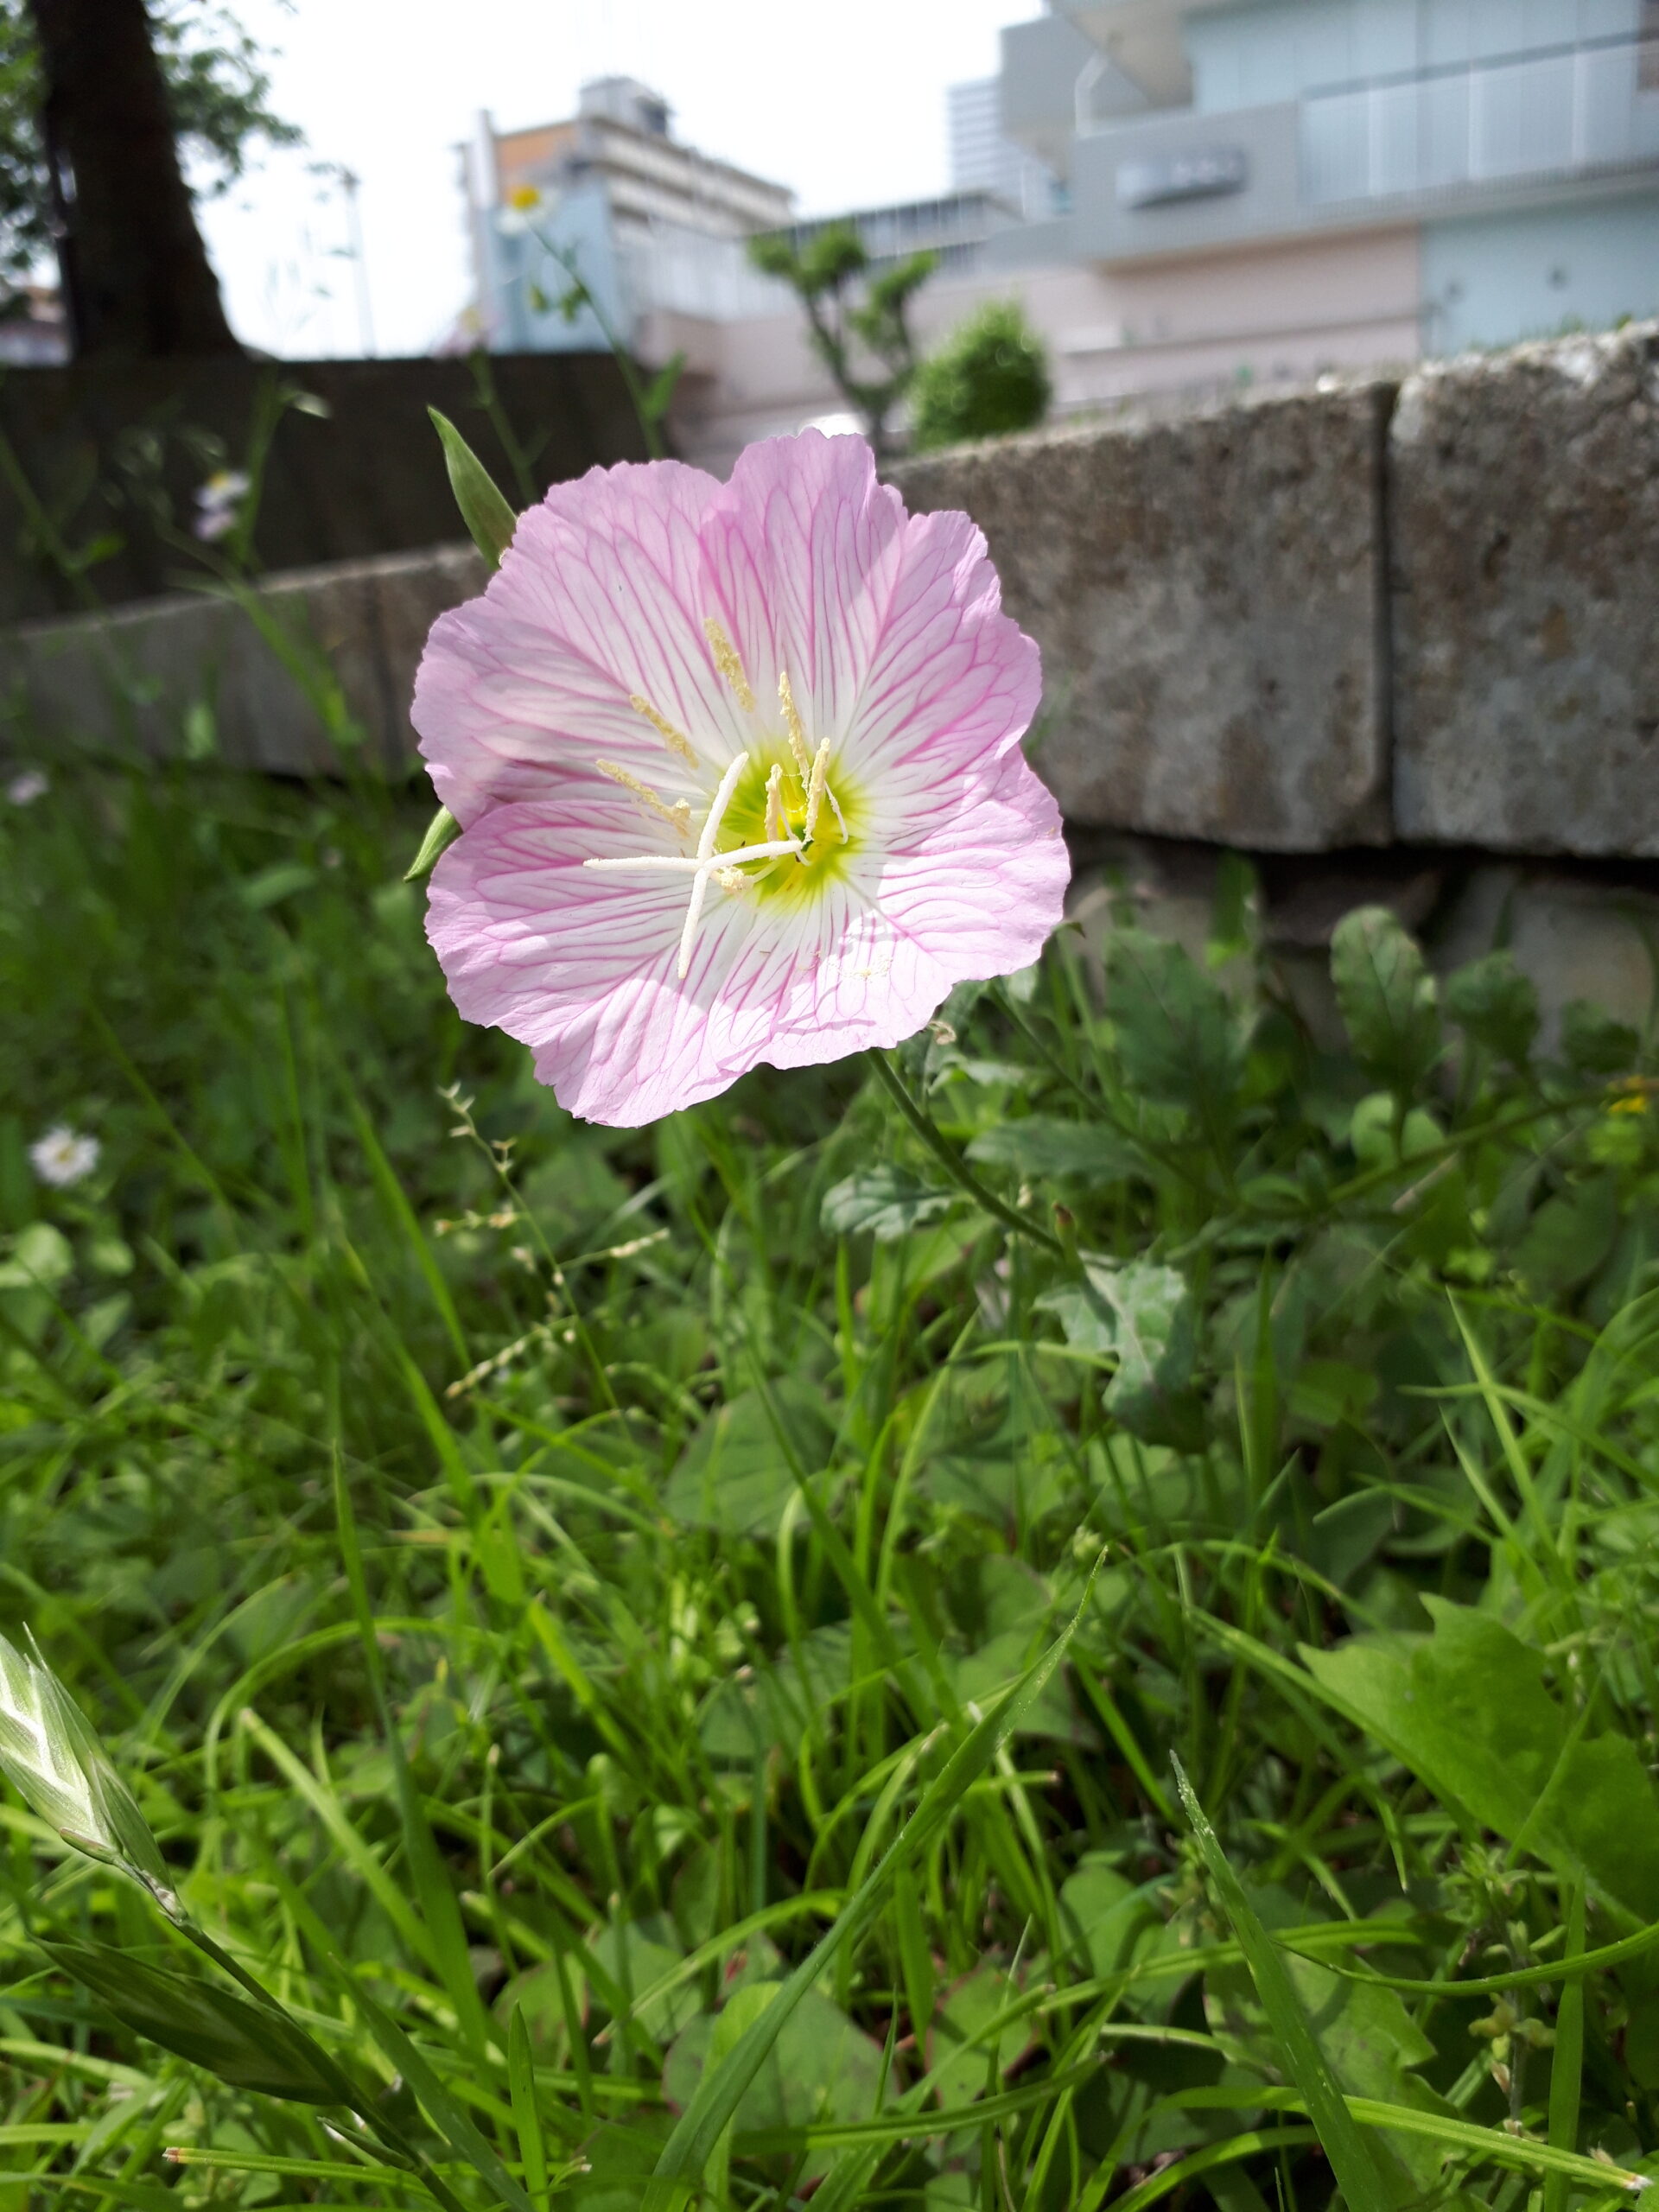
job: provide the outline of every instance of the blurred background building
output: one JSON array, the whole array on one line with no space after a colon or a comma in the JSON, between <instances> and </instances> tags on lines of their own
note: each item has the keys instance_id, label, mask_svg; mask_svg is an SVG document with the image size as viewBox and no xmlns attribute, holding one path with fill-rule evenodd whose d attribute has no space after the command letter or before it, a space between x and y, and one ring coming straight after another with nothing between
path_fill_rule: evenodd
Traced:
<instances>
[{"instance_id":1,"label":"blurred background building","mask_svg":"<svg viewBox=\"0 0 1659 2212\"><path fill-rule=\"evenodd\" d=\"M1050 347L1060 414L1146 395L1185 395L1406 364L1422 357L1659 310L1659 0L1050 0L1046 13L1003 31L1000 76L952 87L947 98L951 188L937 199L848 213L879 263L930 246L941 265L913 308L918 335L931 344L987 298L1016 296ZM583 88L576 117L538 129L498 135L485 118L463 162L478 301L454 341L513 350L586 347L602 341L592 314L571 302L563 264L577 270L611 326L647 365L687 357L674 427L687 455L720 467L748 440L836 412L842 402L805 340L798 302L747 264L747 238L775 229L803 241L821 225L796 219L791 193L678 143L663 97L632 79L605 79Z\"/></svg>"}]
</instances>

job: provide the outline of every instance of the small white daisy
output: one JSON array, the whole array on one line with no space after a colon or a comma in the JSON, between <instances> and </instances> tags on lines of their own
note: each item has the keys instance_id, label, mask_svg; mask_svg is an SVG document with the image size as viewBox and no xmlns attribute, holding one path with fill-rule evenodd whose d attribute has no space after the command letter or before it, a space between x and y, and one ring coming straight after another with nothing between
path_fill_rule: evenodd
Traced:
<instances>
[{"instance_id":1,"label":"small white daisy","mask_svg":"<svg viewBox=\"0 0 1659 2212\"><path fill-rule=\"evenodd\" d=\"M37 1179L54 1187L67 1188L79 1182L94 1171L101 1154L97 1138L77 1133L63 1123L54 1126L29 1147L29 1157Z\"/></svg>"},{"instance_id":2,"label":"small white daisy","mask_svg":"<svg viewBox=\"0 0 1659 2212\"><path fill-rule=\"evenodd\" d=\"M27 807L45 795L50 788L49 778L40 769L27 769L12 777L5 786L5 796L10 804L19 807Z\"/></svg>"}]
</instances>

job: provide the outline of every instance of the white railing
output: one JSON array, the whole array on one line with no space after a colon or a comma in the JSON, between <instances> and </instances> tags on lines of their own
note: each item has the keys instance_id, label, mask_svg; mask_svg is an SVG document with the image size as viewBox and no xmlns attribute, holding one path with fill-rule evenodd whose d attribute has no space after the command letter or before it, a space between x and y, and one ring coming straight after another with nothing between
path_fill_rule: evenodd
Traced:
<instances>
[{"instance_id":1,"label":"white railing","mask_svg":"<svg viewBox=\"0 0 1659 2212\"><path fill-rule=\"evenodd\" d=\"M1310 93L1300 103L1302 197L1313 204L1370 200L1659 162L1659 38L1611 40Z\"/></svg>"}]
</instances>

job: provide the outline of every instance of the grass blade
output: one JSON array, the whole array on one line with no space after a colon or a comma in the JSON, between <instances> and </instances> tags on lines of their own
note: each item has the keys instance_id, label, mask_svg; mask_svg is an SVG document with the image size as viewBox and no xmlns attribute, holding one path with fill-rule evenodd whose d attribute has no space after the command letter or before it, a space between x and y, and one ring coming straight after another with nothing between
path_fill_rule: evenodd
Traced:
<instances>
[{"instance_id":1,"label":"grass blade","mask_svg":"<svg viewBox=\"0 0 1659 2212\"><path fill-rule=\"evenodd\" d=\"M1179 1792L1204 1859L1243 1952L1262 2003L1291 2077L1317 2131L1349 2212L1395 2212L1395 2201L1371 2149L1356 2121L1314 2037L1279 1951L1250 1905L1180 1764L1173 1762Z\"/></svg>"},{"instance_id":2,"label":"grass blade","mask_svg":"<svg viewBox=\"0 0 1659 2212\"><path fill-rule=\"evenodd\" d=\"M999 1706L978 1722L926 1790L885 1858L872 1870L823 1937L784 1984L776 1999L745 2031L721 2064L707 2069L658 2161L645 2201L645 2212L664 2212L694 2189L717 2143L789 2018L845 1944L863 1930L896 1876L920 1857L1055 1673L1082 1615L1082 1606L1061 1634Z\"/></svg>"}]
</instances>

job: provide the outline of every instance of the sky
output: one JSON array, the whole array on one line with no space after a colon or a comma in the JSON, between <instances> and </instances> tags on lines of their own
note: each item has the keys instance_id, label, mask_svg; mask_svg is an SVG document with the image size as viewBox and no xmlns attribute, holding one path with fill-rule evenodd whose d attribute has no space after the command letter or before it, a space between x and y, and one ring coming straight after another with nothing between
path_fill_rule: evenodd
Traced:
<instances>
[{"instance_id":1,"label":"sky","mask_svg":"<svg viewBox=\"0 0 1659 2212\"><path fill-rule=\"evenodd\" d=\"M803 214L929 195L948 184L944 87L996 71L1000 26L1037 11L1037 0L235 0L235 15L268 51L273 109L306 131L304 150L269 154L230 194L205 204L201 218L235 329L245 341L293 359L372 349L383 354L424 353L467 300L468 285L455 145L473 134L481 109L507 129L572 113L581 82L607 73L638 75L668 98L680 139L797 190ZM345 195L322 164L357 174L369 326L358 293Z\"/></svg>"}]
</instances>

